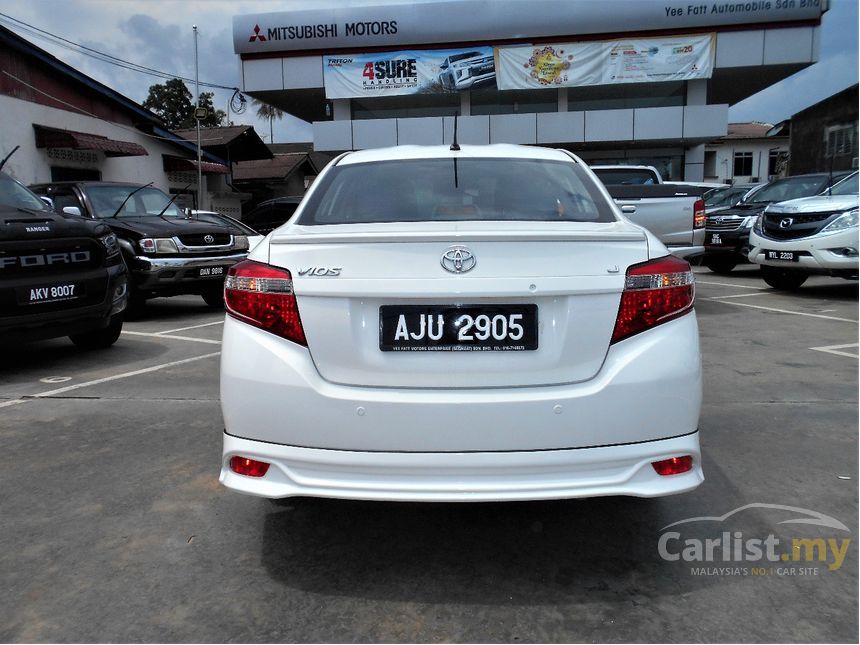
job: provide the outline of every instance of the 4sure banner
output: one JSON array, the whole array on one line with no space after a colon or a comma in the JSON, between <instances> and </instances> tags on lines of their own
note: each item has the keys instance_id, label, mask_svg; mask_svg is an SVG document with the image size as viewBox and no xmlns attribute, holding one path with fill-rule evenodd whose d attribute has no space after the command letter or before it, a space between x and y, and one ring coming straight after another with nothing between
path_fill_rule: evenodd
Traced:
<instances>
[{"instance_id":1,"label":"4sure banner","mask_svg":"<svg viewBox=\"0 0 860 645\"><path fill-rule=\"evenodd\" d=\"M714 34L699 34L694 35L587 42L567 44L498 48L498 86L500 90L580 86L685 80L710 78L713 72L714 50Z\"/></svg>"},{"instance_id":2,"label":"4sure banner","mask_svg":"<svg viewBox=\"0 0 860 645\"><path fill-rule=\"evenodd\" d=\"M330 55L323 56L325 93L327 99L391 96L425 93L445 93L484 87L495 87L496 74L492 47L476 47L469 49L412 51L365 54Z\"/></svg>"}]
</instances>

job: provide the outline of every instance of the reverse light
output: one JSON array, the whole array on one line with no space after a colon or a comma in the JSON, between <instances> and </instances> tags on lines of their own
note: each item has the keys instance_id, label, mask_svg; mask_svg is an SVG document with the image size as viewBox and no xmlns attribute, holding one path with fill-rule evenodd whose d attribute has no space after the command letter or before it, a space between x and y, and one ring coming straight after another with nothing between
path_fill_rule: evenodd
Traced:
<instances>
[{"instance_id":1,"label":"reverse light","mask_svg":"<svg viewBox=\"0 0 860 645\"><path fill-rule=\"evenodd\" d=\"M254 261L247 260L234 265L229 269L225 284L225 303L228 314L241 321L301 345L307 346L289 271Z\"/></svg>"},{"instance_id":2,"label":"reverse light","mask_svg":"<svg viewBox=\"0 0 860 645\"><path fill-rule=\"evenodd\" d=\"M688 262L673 256L666 256L629 267L626 274L625 287L622 294L611 343L615 343L646 330L685 314L693 308L695 294L694 276Z\"/></svg>"},{"instance_id":3,"label":"reverse light","mask_svg":"<svg viewBox=\"0 0 860 645\"><path fill-rule=\"evenodd\" d=\"M239 456L233 456L230 460L230 469L234 472L241 475L258 478L264 476L268 470L270 465L269 463L260 461L245 457Z\"/></svg>"},{"instance_id":4,"label":"reverse light","mask_svg":"<svg viewBox=\"0 0 860 645\"><path fill-rule=\"evenodd\" d=\"M695 201L693 209L694 215L694 220L693 225L695 229L705 228L706 222L705 203L703 199L699 199Z\"/></svg>"},{"instance_id":5,"label":"reverse light","mask_svg":"<svg viewBox=\"0 0 860 645\"><path fill-rule=\"evenodd\" d=\"M655 462L652 462L652 466L659 476L664 476L675 475L690 471L693 465L693 461L692 456L687 455L683 456L675 457Z\"/></svg>"}]
</instances>

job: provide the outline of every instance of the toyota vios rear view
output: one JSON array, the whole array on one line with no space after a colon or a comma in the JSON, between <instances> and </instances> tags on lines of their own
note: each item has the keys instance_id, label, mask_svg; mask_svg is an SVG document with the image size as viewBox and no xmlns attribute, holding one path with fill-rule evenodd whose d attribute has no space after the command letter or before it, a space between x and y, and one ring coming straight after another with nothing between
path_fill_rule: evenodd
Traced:
<instances>
[{"instance_id":1,"label":"toyota vios rear view","mask_svg":"<svg viewBox=\"0 0 860 645\"><path fill-rule=\"evenodd\" d=\"M654 236L623 218L600 182L580 159L564 151L506 145L458 148L413 146L348 153L334 160L321 174L290 221L267 237L244 261L230 268L225 287L226 317L221 368L221 395L225 424L221 481L232 490L265 497L312 496L377 500L460 501L528 500L609 495L660 496L692 490L703 481L697 428L701 401L701 370L692 273L687 262L671 256Z\"/></svg>"}]
</instances>

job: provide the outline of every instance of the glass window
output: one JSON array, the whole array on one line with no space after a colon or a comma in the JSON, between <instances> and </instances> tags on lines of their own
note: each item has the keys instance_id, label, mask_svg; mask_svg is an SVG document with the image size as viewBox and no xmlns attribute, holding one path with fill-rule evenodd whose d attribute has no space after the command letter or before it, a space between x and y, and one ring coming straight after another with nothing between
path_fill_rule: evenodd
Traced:
<instances>
[{"instance_id":1,"label":"glass window","mask_svg":"<svg viewBox=\"0 0 860 645\"><path fill-rule=\"evenodd\" d=\"M826 135L826 156L843 156L852 154L855 127L852 125L840 125L827 128Z\"/></svg>"},{"instance_id":2,"label":"glass window","mask_svg":"<svg viewBox=\"0 0 860 645\"><path fill-rule=\"evenodd\" d=\"M460 112L460 96L456 93L440 93L438 94L420 94L408 96L402 96L380 97L351 100L352 117L354 120L369 119L453 116Z\"/></svg>"},{"instance_id":3,"label":"glass window","mask_svg":"<svg viewBox=\"0 0 860 645\"><path fill-rule=\"evenodd\" d=\"M757 191L747 199L745 203L779 202L797 198L813 196L821 193L826 187L829 180L828 175L810 175L785 178L771 183Z\"/></svg>"},{"instance_id":4,"label":"glass window","mask_svg":"<svg viewBox=\"0 0 860 645\"><path fill-rule=\"evenodd\" d=\"M655 176L655 172L648 169L626 168L598 169L593 167L593 170L600 180L606 185L649 185L659 183L659 178Z\"/></svg>"},{"instance_id":5,"label":"glass window","mask_svg":"<svg viewBox=\"0 0 860 645\"><path fill-rule=\"evenodd\" d=\"M751 176L753 173L752 169L753 167L753 152L734 152L734 167L733 176Z\"/></svg>"},{"instance_id":6,"label":"glass window","mask_svg":"<svg viewBox=\"0 0 860 645\"><path fill-rule=\"evenodd\" d=\"M858 175L856 173L834 185L831 191L832 195L858 195Z\"/></svg>"},{"instance_id":7,"label":"glass window","mask_svg":"<svg viewBox=\"0 0 860 645\"><path fill-rule=\"evenodd\" d=\"M666 82L664 83L635 83L568 88L568 111L575 111L619 109L630 108L684 106L686 101L686 87L684 82Z\"/></svg>"},{"instance_id":8,"label":"glass window","mask_svg":"<svg viewBox=\"0 0 860 645\"><path fill-rule=\"evenodd\" d=\"M49 210L47 204L23 185L5 173L0 173L0 204L14 208L18 208L42 212Z\"/></svg>"},{"instance_id":9,"label":"glass window","mask_svg":"<svg viewBox=\"0 0 860 645\"><path fill-rule=\"evenodd\" d=\"M304 225L392 222L512 220L523 221L555 221L610 222L616 220L611 207L580 165L561 161L495 158L418 159L338 165L328 172L308 203L298 223Z\"/></svg>"},{"instance_id":10,"label":"glass window","mask_svg":"<svg viewBox=\"0 0 860 645\"><path fill-rule=\"evenodd\" d=\"M87 192L93 209L97 217L103 218L112 217L116 212L118 217L129 217L158 216L164 210L164 216L177 217L184 217L184 214L175 203L168 204L171 198L157 188L149 187L139 190L129 197L138 187L133 185L110 185L106 184L89 186Z\"/></svg>"},{"instance_id":11,"label":"glass window","mask_svg":"<svg viewBox=\"0 0 860 645\"><path fill-rule=\"evenodd\" d=\"M482 115L528 113L558 112L558 89L530 90L498 91L491 89L471 91L470 98L472 115Z\"/></svg>"}]
</instances>

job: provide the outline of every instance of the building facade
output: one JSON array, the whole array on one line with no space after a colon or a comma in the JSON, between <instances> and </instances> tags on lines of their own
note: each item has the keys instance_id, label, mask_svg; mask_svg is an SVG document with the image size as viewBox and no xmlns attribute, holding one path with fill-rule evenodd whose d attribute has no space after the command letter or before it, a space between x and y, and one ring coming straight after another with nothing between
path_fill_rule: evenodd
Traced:
<instances>
[{"instance_id":1,"label":"building facade","mask_svg":"<svg viewBox=\"0 0 860 645\"><path fill-rule=\"evenodd\" d=\"M704 181L729 184L741 184L767 182L787 174L789 149L789 139L788 135L767 136L774 126L767 123L751 122L753 123L728 123L726 136L705 146L704 167Z\"/></svg>"},{"instance_id":2,"label":"building facade","mask_svg":"<svg viewBox=\"0 0 860 645\"><path fill-rule=\"evenodd\" d=\"M825 0L718 2L698 5L674 0L530 0L462 0L378 5L371 0L338 8L234 16L233 46L240 60L242 90L313 124L314 149L331 151L414 144L438 144L452 140L455 114L461 143L523 143L567 148L592 163L646 163L657 166L667 179L705 180L706 144L727 134L728 107L817 61L820 19L827 6Z\"/></svg>"},{"instance_id":3,"label":"building facade","mask_svg":"<svg viewBox=\"0 0 860 645\"><path fill-rule=\"evenodd\" d=\"M825 172L831 170L849 170L858 168L858 85L856 84L793 115L790 121L791 154L790 165L792 175L810 172Z\"/></svg>"}]
</instances>

